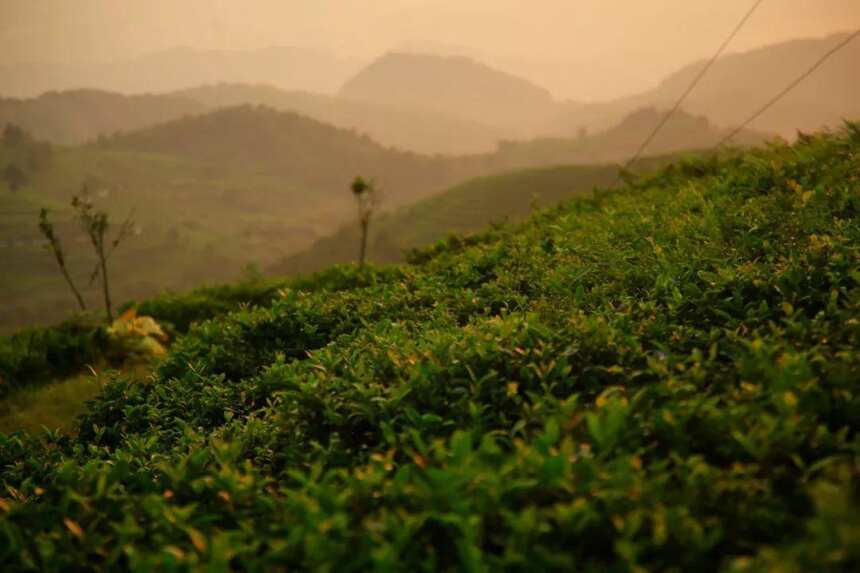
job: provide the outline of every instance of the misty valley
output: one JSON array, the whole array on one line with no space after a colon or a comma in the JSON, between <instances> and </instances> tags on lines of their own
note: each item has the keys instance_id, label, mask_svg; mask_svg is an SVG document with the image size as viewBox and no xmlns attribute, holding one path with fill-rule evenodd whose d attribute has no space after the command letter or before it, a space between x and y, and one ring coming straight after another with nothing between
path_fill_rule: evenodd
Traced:
<instances>
[{"instance_id":1,"label":"misty valley","mask_svg":"<svg viewBox=\"0 0 860 573\"><path fill-rule=\"evenodd\" d=\"M752 2L712 58L673 52L675 71L651 78L650 87L586 101L558 95L571 78L540 84L559 63L498 65L529 59L421 42L407 35L432 22L470 29L486 43L499 19L479 28L465 7L443 2L393 4L380 0L367 12L425 49L387 48L380 54L293 47L232 46L132 52L120 47L139 40L115 7L98 1L40 22L34 7L0 6L11 22L0 41L14 48L0 60L0 567L5 571L699 571L752 572L857 571L860 561L860 33L825 26L816 38L762 25L767 2ZM99 41L117 48L113 59L42 61L52 25L82 31L95 14L118 27ZM299 36L349 22L335 11L257 3ZM144 12L169 36L177 5ZM605 34L642 33L647 22L630 17ZM530 20L523 7L503 2L491 13ZM268 25L250 7L245 17L262 36ZM614 71L607 55L606 81L633 82ZM719 21L737 18L726 4Z\"/></svg>"},{"instance_id":2,"label":"misty valley","mask_svg":"<svg viewBox=\"0 0 860 573\"><path fill-rule=\"evenodd\" d=\"M115 287L120 300L134 300L161 292L240 278L246 269L308 272L354 259L352 208L343 190L357 173L376 177L384 194L385 220L371 239L370 260L398 261L403 250L437 241L452 231L477 231L487 224L524 217L532 200L546 193L551 204L596 186L612 186L615 178L609 166L624 162L659 121L673 91L667 89L614 102L585 105L554 101L545 89L469 59L392 53L367 66L333 95L288 91L261 84L214 84L157 95L131 95L93 90L50 92L33 99L0 99L0 122L21 127L30 138L22 146L2 145L0 164L25 166L36 148L46 157L26 174L27 183L17 193L4 192L0 244L10 268L0 287L0 302L5 308L0 327L7 332L24 325L59 320L74 308L44 249L34 222L40 206L55 208L59 227L82 239L68 213L68 202L86 182L114 218L135 211L139 234L116 259ZM469 180L487 176L571 164L606 166L604 178L571 174L563 193L537 184L515 196L458 213L459 220L444 219L444 201L469 202ZM858 114L855 84L830 95L834 104L803 104L817 94L797 93L781 106L805 109L759 131L747 130L732 139L738 145L756 145L781 134L793 136L799 125L832 126ZM725 136L732 124L730 112L707 107L720 122L682 110L649 148L649 155L667 158L691 151L707 151ZM760 67L774 68L797 46L792 43L759 50L745 57ZM420 241L401 228L406 208L424 212ZM86 249L76 249L68 264L79 273L95 264ZM701 93L701 107L737 89L723 84ZM713 72L725 74L748 66L736 55ZM752 101L761 100L771 85L744 85ZM831 76L849 75L843 68L830 71ZM678 81L674 75L663 83L672 86ZM834 40L818 41L823 48Z\"/></svg>"}]
</instances>

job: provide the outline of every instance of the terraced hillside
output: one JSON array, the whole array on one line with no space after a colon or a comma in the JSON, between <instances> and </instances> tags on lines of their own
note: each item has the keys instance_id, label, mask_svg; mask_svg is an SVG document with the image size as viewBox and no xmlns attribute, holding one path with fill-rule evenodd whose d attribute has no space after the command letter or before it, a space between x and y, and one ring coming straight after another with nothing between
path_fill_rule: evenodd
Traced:
<instances>
[{"instance_id":1,"label":"terraced hillside","mask_svg":"<svg viewBox=\"0 0 860 573\"><path fill-rule=\"evenodd\" d=\"M860 125L839 134L804 138L797 144L677 164L626 189L585 198L534 216L520 227L491 231L463 243L426 252L422 264L390 269L376 281L340 290L289 289L269 307L244 309L199 325L177 343L151 380L116 379L81 419L77 435L36 442L24 435L0 437L0 557L6 570L285 570L850 571L860 566L860 392Z\"/></svg>"},{"instance_id":2,"label":"terraced hillside","mask_svg":"<svg viewBox=\"0 0 860 573\"><path fill-rule=\"evenodd\" d=\"M0 253L6 273L0 277L0 330L61 320L76 306L43 243L37 227L39 208L48 207L66 244L70 269L88 299L98 301L98 286L87 282L96 261L68 204L85 182L117 225L133 211L141 233L127 241L112 259L117 300L151 296L162 290L190 288L207 281L233 281L247 264L267 265L310 246L318 237L331 233L352 216L353 206L347 188L356 173L382 173L389 206L407 203L482 172L482 162L459 163L387 149L365 137L292 114L262 108L238 107L172 122L154 128L105 139L100 144L75 147L51 146L28 138L17 145L0 144L0 171L13 164L27 170L27 183L15 192L0 182Z\"/></svg>"}]
</instances>

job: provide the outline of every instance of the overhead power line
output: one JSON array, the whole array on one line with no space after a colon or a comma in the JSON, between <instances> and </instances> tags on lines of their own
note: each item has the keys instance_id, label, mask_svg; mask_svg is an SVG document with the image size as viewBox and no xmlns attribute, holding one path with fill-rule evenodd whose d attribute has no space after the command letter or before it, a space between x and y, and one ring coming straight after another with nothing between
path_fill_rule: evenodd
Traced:
<instances>
[{"instance_id":1,"label":"overhead power line","mask_svg":"<svg viewBox=\"0 0 860 573\"><path fill-rule=\"evenodd\" d=\"M716 145L717 148L721 147L732 139L787 95L801 83L821 67L827 60L845 47L860 35L860 28L841 42L827 52L808 69L794 80L785 88L752 115Z\"/></svg>"},{"instance_id":2,"label":"overhead power line","mask_svg":"<svg viewBox=\"0 0 860 573\"><path fill-rule=\"evenodd\" d=\"M662 119L640 146L635 154L625 165L625 170L630 168L641 156L656 136L674 115L683 103L712 67L748 21L764 0L757 0L750 9L744 16L708 62L700 71L685 91L679 98L670 111L665 114Z\"/></svg>"}]
</instances>

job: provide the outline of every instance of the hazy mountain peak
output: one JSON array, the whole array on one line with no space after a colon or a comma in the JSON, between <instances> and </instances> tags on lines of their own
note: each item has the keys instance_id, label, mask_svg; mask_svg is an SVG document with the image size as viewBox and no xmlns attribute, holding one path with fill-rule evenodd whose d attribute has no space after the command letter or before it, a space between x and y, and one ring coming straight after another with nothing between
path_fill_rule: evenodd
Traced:
<instances>
[{"instance_id":1,"label":"hazy mountain peak","mask_svg":"<svg viewBox=\"0 0 860 573\"><path fill-rule=\"evenodd\" d=\"M515 126L528 125L537 118L546 115L554 103L549 91L526 80L498 70L465 56L455 55L443 56L423 53L389 52L373 62L343 86L340 95L351 99L376 102L388 105L432 110L454 116L464 117L489 124Z\"/></svg>"}]
</instances>

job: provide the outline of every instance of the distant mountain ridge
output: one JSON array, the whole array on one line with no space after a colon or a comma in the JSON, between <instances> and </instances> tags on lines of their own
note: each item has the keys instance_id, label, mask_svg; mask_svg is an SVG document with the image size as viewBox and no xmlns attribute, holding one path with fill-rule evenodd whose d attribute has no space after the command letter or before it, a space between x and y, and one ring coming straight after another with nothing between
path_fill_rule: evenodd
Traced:
<instances>
[{"instance_id":1,"label":"distant mountain ridge","mask_svg":"<svg viewBox=\"0 0 860 573\"><path fill-rule=\"evenodd\" d=\"M204 50L182 47L151 53L134 59L106 62L61 64L55 63L27 63L0 67L0 94L9 97L30 98L47 91L75 90L85 88L119 92L124 94L145 93L164 93L217 82L267 83L289 90L300 89L332 94L362 66L359 62L337 57L322 51L297 47L281 46L248 51Z\"/></svg>"},{"instance_id":2,"label":"distant mountain ridge","mask_svg":"<svg viewBox=\"0 0 860 573\"><path fill-rule=\"evenodd\" d=\"M49 92L33 99L0 98L0 126L10 123L18 124L37 138L63 144L77 144L120 131L141 129L191 114L204 112L207 108L195 100L175 95L125 95L98 90L83 89L63 92Z\"/></svg>"},{"instance_id":3,"label":"distant mountain ridge","mask_svg":"<svg viewBox=\"0 0 860 573\"><path fill-rule=\"evenodd\" d=\"M215 109L247 103L296 112L322 122L368 135L385 146L422 153L455 155L492 152L500 141L557 138L578 138L581 132L602 132L617 125L624 117L642 108L668 109L705 63L699 62L681 69L651 91L615 101L591 103L554 101L546 89L464 57L447 57L402 53L385 55L350 78L336 95L284 89L273 82L230 82L231 70L242 68L239 64L198 73L182 81L203 77L220 79L160 95L127 96L96 90L53 92L30 100L0 99L0 123L15 122L41 138L61 143L79 143L119 131L132 131ZM692 114L708 117L717 127L733 127L781 89L823 53L844 38L845 34L783 43L725 57L717 62L683 107ZM845 119L860 118L860 41L835 56L751 127L791 138L797 130L810 131L838 125ZM180 60L194 61L195 53L180 52ZM678 117L666 127L671 130Z\"/></svg>"},{"instance_id":4,"label":"distant mountain ridge","mask_svg":"<svg viewBox=\"0 0 860 573\"><path fill-rule=\"evenodd\" d=\"M340 96L354 100L374 102L394 107L430 110L450 116L466 118L486 124L515 129L527 128L543 118L552 115L555 103L549 91L523 79L500 71L463 56L442 56L408 53L388 53L365 68L343 86L339 92Z\"/></svg>"},{"instance_id":5,"label":"distant mountain ridge","mask_svg":"<svg viewBox=\"0 0 860 573\"><path fill-rule=\"evenodd\" d=\"M845 39L848 34L837 34L824 37L792 40L722 57L712 67L684 104L684 108L692 113L706 116L720 126L736 126L784 88L830 49ZM855 41L833 57L753 124L751 128L790 137L794 136L798 130L813 131L826 127L840 127L843 121L860 118L860 41ZM666 78L653 90L618 100L592 103L564 102L551 122L539 127L538 131L562 136L574 133L578 128L601 129L615 123L620 116L643 107L670 107L706 63L702 61L688 65Z\"/></svg>"},{"instance_id":6,"label":"distant mountain ridge","mask_svg":"<svg viewBox=\"0 0 860 573\"><path fill-rule=\"evenodd\" d=\"M836 34L827 37L795 40L724 57L715 64L691 96L686 108L695 113L705 114L720 125L737 125L812 65L827 51L845 39L849 34ZM798 130L813 131L825 126L840 127L843 120L860 118L860 42L855 41L836 54L754 124L755 128L791 136ZM678 93L705 64L700 62L688 66L665 79L657 90L662 94Z\"/></svg>"},{"instance_id":7,"label":"distant mountain ridge","mask_svg":"<svg viewBox=\"0 0 860 573\"><path fill-rule=\"evenodd\" d=\"M220 83L176 92L175 95L196 101L211 109L246 104L263 105L282 111L293 111L322 122L366 134L384 145L426 154L463 154L483 152L493 149L499 140L507 138L510 134L509 130L430 111L387 106L382 104L302 91L286 91L267 84L242 84Z\"/></svg>"}]
</instances>

